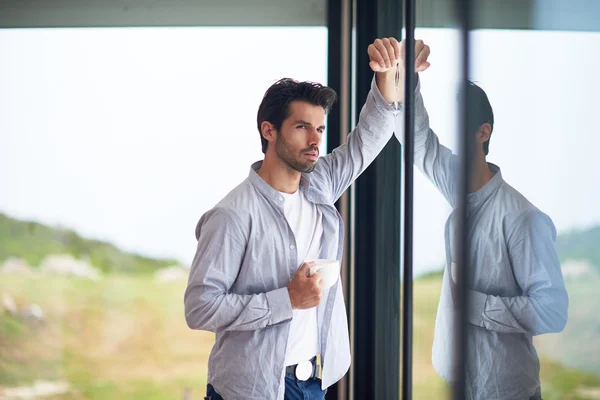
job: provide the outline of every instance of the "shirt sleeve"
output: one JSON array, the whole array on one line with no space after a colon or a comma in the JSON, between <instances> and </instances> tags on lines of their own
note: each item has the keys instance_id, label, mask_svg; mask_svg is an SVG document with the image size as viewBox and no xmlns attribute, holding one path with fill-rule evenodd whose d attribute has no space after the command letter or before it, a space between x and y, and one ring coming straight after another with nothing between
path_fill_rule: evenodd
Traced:
<instances>
[{"instance_id":1,"label":"shirt sleeve","mask_svg":"<svg viewBox=\"0 0 600 400\"><path fill-rule=\"evenodd\" d=\"M423 97L421 91L420 79L418 77L415 91L414 104L415 110L414 153L414 165L419 169L447 200L453 208L457 206L457 200L459 165L459 158L448 148L441 144L438 137L430 127L428 113L425 107ZM396 118L396 123L395 136L403 146L404 138L404 126L403 122L404 116L403 107Z\"/></svg>"},{"instance_id":2,"label":"shirt sleeve","mask_svg":"<svg viewBox=\"0 0 600 400\"><path fill-rule=\"evenodd\" d=\"M378 88L374 75L365 104L361 110L357 126L349 134L345 143L336 148L330 153L320 159L314 172L321 173L329 184L333 202L337 201L348 187L353 183L372 162L383 149L392 136L394 128L394 108L386 102Z\"/></svg>"},{"instance_id":3,"label":"shirt sleeve","mask_svg":"<svg viewBox=\"0 0 600 400\"><path fill-rule=\"evenodd\" d=\"M538 210L529 210L521 215L507 241L514 275L522 291L522 295L513 297L492 296L476 291L471 291L468 317L470 323L489 330L506 333L523 333L534 335L561 332L567 323L568 305L568 295L565 287L560 264L554 246L556 231L549 217Z\"/></svg>"},{"instance_id":4,"label":"shirt sleeve","mask_svg":"<svg viewBox=\"0 0 600 400\"><path fill-rule=\"evenodd\" d=\"M205 330L214 332L223 330L230 331L255 330L290 320L293 316L291 303L287 287L281 288L267 292L248 295L233 294L229 291L239 273L246 247L246 240L237 217L228 210L214 209L203 216L198 225L197 232L198 246L191 268L187 286L184 297L185 315L188 326L192 329Z\"/></svg>"}]
</instances>

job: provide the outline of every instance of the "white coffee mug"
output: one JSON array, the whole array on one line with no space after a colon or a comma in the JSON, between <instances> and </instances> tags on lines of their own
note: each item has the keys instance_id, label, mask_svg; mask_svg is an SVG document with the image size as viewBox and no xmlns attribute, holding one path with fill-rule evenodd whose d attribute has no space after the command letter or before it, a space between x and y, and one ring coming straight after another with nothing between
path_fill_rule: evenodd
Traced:
<instances>
[{"instance_id":1,"label":"white coffee mug","mask_svg":"<svg viewBox=\"0 0 600 400\"><path fill-rule=\"evenodd\" d=\"M455 262L451 262L451 274L452 282L455 284L459 283L458 282L458 267L456 263Z\"/></svg>"},{"instance_id":2,"label":"white coffee mug","mask_svg":"<svg viewBox=\"0 0 600 400\"><path fill-rule=\"evenodd\" d=\"M322 259L313 260L317 263L311 268L309 273L311 276L318 271L320 271L323 282L323 289L327 289L334 285L337 281L339 277L340 268L340 264L338 260Z\"/></svg>"}]
</instances>

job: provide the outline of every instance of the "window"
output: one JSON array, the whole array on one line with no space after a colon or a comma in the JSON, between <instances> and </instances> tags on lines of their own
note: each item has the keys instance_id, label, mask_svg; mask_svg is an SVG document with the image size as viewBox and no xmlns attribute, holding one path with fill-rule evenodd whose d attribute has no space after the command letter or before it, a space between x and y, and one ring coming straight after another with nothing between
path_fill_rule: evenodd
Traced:
<instances>
[{"instance_id":1,"label":"window","mask_svg":"<svg viewBox=\"0 0 600 400\"><path fill-rule=\"evenodd\" d=\"M569 316L567 326L562 333L536 336L534 342L541 364L541 386L544 399L593 398L600 388L600 368L596 310L600 304L600 298L594 289L600 282L600 259L596 250L600 231L600 192L595 184L600 178L595 162L595 152L600 144L594 119L596 99L600 84L597 73L600 68L600 57L592 49L600 47L600 33L580 31L514 30L484 29L472 32L471 79L485 90L494 110L495 122L487 160L500 166L504 180L552 218L557 230L556 247L569 296ZM434 187L419 171L415 169L415 194L414 241L415 245L414 398L442 398L448 389L431 365L431 347L441 279L437 272L444 267L444 225L451 209ZM457 152L457 81L459 56L458 31L438 28L419 28L414 36L425 40L432 47L431 68L421 75L422 90L431 125L443 144Z\"/></svg>"},{"instance_id":2,"label":"window","mask_svg":"<svg viewBox=\"0 0 600 400\"><path fill-rule=\"evenodd\" d=\"M0 30L0 110L0 265L0 292L4 312L0 314L0 392L7 396L25 393L54 393L61 398L118 399L156 398L173 399L190 389L195 399L204 396L208 355L213 342L212 334L188 330L183 313L183 293L195 247L194 229L199 217L246 177L252 162L263 159L256 124L256 112L266 88L283 76L326 83L327 59L327 29L323 27L297 28L240 27L236 28L178 28L36 29Z\"/></svg>"}]
</instances>

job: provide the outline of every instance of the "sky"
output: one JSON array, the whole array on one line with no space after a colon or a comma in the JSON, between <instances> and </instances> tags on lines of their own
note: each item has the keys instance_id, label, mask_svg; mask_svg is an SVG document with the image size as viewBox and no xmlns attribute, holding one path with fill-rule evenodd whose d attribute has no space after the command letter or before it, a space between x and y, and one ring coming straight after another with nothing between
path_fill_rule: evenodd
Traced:
<instances>
[{"instance_id":1,"label":"sky","mask_svg":"<svg viewBox=\"0 0 600 400\"><path fill-rule=\"evenodd\" d=\"M327 28L275 28L141 28L0 30L0 211L12 216L72 228L84 236L110 241L123 249L159 257L174 257L189 265L195 252L194 227L201 216L247 176L251 163L262 158L255 115L265 90L281 76L327 83ZM600 48L600 33L528 31L478 31L473 34L472 76L488 93L496 118L488 160L501 166L504 178L552 218L559 232L600 224L600 174L595 162L600 141L596 112L600 90L600 55L590 49ZM420 29L416 34L432 47L431 67L421 75L422 90L432 127L444 145L456 150L458 55L458 37L455 31L444 29ZM436 189L415 170L414 265L416 275L442 265L444 259L443 226L450 209Z\"/></svg>"}]
</instances>

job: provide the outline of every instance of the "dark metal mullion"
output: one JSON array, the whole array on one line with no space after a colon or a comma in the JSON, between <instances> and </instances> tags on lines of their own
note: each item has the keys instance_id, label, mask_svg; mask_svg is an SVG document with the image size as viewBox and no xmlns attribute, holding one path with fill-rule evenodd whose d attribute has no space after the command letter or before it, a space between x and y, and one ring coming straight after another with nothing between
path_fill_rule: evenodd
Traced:
<instances>
[{"instance_id":1,"label":"dark metal mullion","mask_svg":"<svg viewBox=\"0 0 600 400\"><path fill-rule=\"evenodd\" d=\"M380 154L355 182L354 187L355 232L354 239L354 299L354 310L353 399L377 399L394 400L400 397L400 275L399 271L401 239L400 223L401 205L401 151L399 143L392 137ZM369 66L367 47L378 37L398 37L401 31L402 4L397 0L356 0L356 116L360 113L370 89L373 73Z\"/></svg>"},{"instance_id":2,"label":"dark metal mullion","mask_svg":"<svg viewBox=\"0 0 600 400\"><path fill-rule=\"evenodd\" d=\"M403 265L404 269L403 280L402 351L402 400L412 400L412 359L413 303L413 192L414 124L415 48L414 39L415 21L415 0L404 0L405 30L406 34L405 41L405 77L403 106L404 110L404 139L403 144L404 192L404 234Z\"/></svg>"},{"instance_id":3,"label":"dark metal mullion","mask_svg":"<svg viewBox=\"0 0 600 400\"><path fill-rule=\"evenodd\" d=\"M472 15L474 2L470 0L457 0L455 4L458 14L457 18L459 23L462 50L461 54L460 83L459 125L459 142L461 146L461 156L459 182L459 198L456 219L458 223L458 234L459 240L456 246L456 263L461 267L457 269L458 301L458 311L456 315L456 323L455 352L453 356L457 358L459 368L457 380L453 387L453 399L462 400L466 398L466 384L467 370L466 366L467 348L467 309L469 293L468 289L469 285L470 269L468 262L468 251L469 247L467 211L467 199L471 167L470 163L472 150L470 134L467 130L470 114L470 101L467 90L470 73L470 34L473 24ZM452 273L448 269L445 273Z\"/></svg>"},{"instance_id":4,"label":"dark metal mullion","mask_svg":"<svg viewBox=\"0 0 600 400\"><path fill-rule=\"evenodd\" d=\"M355 325L353 330L354 342L352 369L353 379L352 396L354 400L373 398L374 392L375 348L375 336L374 332L375 322L375 291L374 274L367 270L374 270L375 258L375 211L376 203L373 195L376 189L376 165L371 165L354 183L354 200L355 211L354 215L355 227L353 248L355 269L354 274L354 303L353 308ZM369 90L372 73L367 70L369 61L365 49L375 36L376 23L375 10L372 4L368 4L363 0L354 0L356 4L356 48L361 51L356 51L356 82L355 103L357 120Z\"/></svg>"},{"instance_id":5,"label":"dark metal mullion","mask_svg":"<svg viewBox=\"0 0 600 400\"><path fill-rule=\"evenodd\" d=\"M351 0L327 0L328 55L328 86L333 88L339 94L339 103L329 112L327 124L327 149L328 153L345 142L350 128L350 109L351 93L350 76L352 48L350 39L351 33L350 19L351 15ZM350 295L351 274L350 259L351 234L350 229L352 216L350 210L350 196L347 190L335 205L344 220L346 244L344 248L341 277L347 309L352 310L352 299ZM326 398L328 400L346 400L348 396L349 377L347 376L329 388Z\"/></svg>"}]
</instances>

